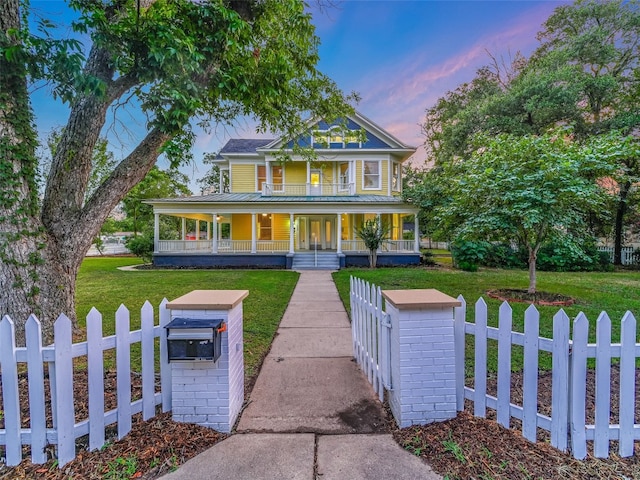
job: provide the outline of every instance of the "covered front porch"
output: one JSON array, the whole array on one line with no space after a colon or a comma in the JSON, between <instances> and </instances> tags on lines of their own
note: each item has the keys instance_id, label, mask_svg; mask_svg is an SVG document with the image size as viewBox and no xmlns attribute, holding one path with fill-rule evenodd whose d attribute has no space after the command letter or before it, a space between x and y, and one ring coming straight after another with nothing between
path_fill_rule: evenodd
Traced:
<instances>
[{"instance_id":1,"label":"covered front porch","mask_svg":"<svg viewBox=\"0 0 640 480\"><path fill-rule=\"evenodd\" d=\"M313 254L315 264L319 258L335 266L366 265L368 250L356 234L357 230L365 221L379 218L382 223L389 226L389 236L379 250L379 265L419 264L419 240L413 233L420 230L416 218L417 209L395 197L369 195L349 197L265 197L259 194L213 194L208 196L152 200L155 215L154 264L162 266L293 268ZM412 226L407 217L412 217Z\"/></svg>"},{"instance_id":2,"label":"covered front porch","mask_svg":"<svg viewBox=\"0 0 640 480\"><path fill-rule=\"evenodd\" d=\"M419 238L404 239L407 234L403 231L405 214L346 213L337 214L253 213L248 214L236 213L219 213L205 214L185 213L181 215L173 214L169 216L179 218L179 228L174 231L160 228L161 222L161 213L155 213L154 254L189 254L193 253L228 254L289 253L316 251L332 251L338 254L346 252L366 253L368 250L356 234L356 229L365 221L378 216L382 222L390 226L390 236L380 248L379 253L419 253ZM412 233L420 229L415 219L415 225ZM171 238L162 238L163 234Z\"/></svg>"}]
</instances>

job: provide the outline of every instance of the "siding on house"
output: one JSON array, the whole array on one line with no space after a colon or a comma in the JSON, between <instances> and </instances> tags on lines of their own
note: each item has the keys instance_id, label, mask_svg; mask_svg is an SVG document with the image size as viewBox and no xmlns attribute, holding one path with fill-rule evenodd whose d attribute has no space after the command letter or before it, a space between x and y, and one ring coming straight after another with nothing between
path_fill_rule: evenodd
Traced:
<instances>
[{"instance_id":1,"label":"siding on house","mask_svg":"<svg viewBox=\"0 0 640 480\"><path fill-rule=\"evenodd\" d=\"M272 214L272 230L273 240L289 240L289 215L285 214Z\"/></svg>"},{"instance_id":2,"label":"siding on house","mask_svg":"<svg viewBox=\"0 0 640 480\"><path fill-rule=\"evenodd\" d=\"M235 240L251 240L252 236L251 219L251 214L232 214L232 238Z\"/></svg>"},{"instance_id":3,"label":"siding on house","mask_svg":"<svg viewBox=\"0 0 640 480\"><path fill-rule=\"evenodd\" d=\"M307 177L307 171L306 162L290 162L285 165L285 182L288 184L305 184Z\"/></svg>"},{"instance_id":4,"label":"siding on house","mask_svg":"<svg viewBox=\"0 0 640 480\"><path fill-rule=\"evenodd\" d=\"M231 163L231 193L247 193L256 191L256 168L255 164L237 164Z\"/></svg>"}]
</instances>

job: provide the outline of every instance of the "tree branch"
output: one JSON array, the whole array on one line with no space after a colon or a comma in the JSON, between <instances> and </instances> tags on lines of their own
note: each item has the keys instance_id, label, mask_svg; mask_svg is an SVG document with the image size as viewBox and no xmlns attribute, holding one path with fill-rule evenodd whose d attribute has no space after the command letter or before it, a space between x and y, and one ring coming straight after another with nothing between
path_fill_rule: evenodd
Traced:
<instances>
[{"instance_id":1,"label":"tree branch","mask_svg":"<svg viewBox=\"0 0 640 480\"><path fill-rule=\"evenodd\" d=\"M160 148L172 137L168 134L163 132L156 128L152 130L128 156L122 160L111 174L94 193L86 203L81 213L79 227L88 230L93 230L96 225L98 229L114 208L131 189L144 178L154 165L160 153Z\"/></svg>"}]
</instances>

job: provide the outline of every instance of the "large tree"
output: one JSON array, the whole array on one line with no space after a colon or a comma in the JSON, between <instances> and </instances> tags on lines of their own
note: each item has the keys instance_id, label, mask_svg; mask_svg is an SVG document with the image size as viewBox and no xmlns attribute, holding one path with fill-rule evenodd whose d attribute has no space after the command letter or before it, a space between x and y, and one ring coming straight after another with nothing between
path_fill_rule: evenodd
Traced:
<instances>
[{"instance_id":1,"label":"large tree","mask_svg":"<svg viewBox=\"0 0 640 480\"><path fill-rule=\"evenodd\" d=\"M529 293L536 292L536 263L539 249L547 240L560 239L580 253L579 243L586 214L602 205L604 194L602 188L592 179L611 172L607 153L616 148L606 138L594 145L581 146L574 142L570 133L559 130L538 136L534 135L516 136L503 134L495 137L479 139L480 148L467 160L449 165L447 171L452 189L450 202L436 209L443 228L459 238L473 240L503 241L520 246L528 251L529 277Z\"/></svg>"},{"instance_id":2,"label":"large tree","mask_svg":"<svg viewBox=\"0 0 640 480\"><path fill-rule=\"evenodd\" d=\"M580 0L571 5L558 7L544 25L544 29L539 35L542 44L533 56L533 63L547 69L549 65L571 65L573 74L570 84L579 90L579 110L590 134L618 130L629 135L640 123L640 99L638 81L640 62L640 3L636 0ZM621 253L627 213L631 211L629 200L633 184L640 175L640 163L637 157L620 157L617 181L614 229L614 264L621 264Z\"/></svg>"},{"instance_id":3,"label":"large tree","mask_svg":"<svg viewBox=\"0 0 640 480\"><path fill-rule=\"evenodd\" d=\"M72 23L76 38L57 39L49 22L41 18L37 32L28 31L29 0L3 0L0 4L0 233L0 302L3 314L9 314L19 327L33 311L42 319L47 341L51 339L52 321L62 312L75 319L74 302L76 276L82 259L107 216L130 189L145 177L163 151L174 163L185 157L193 137L191 123L229 122L240 115L250 115L257 119L260 129L284 134L302 131L306 115L312 114L331 119L346 114L348 100L327 77L317 71L318 43L311 20L301 0L107 0L69 0L69 6L77 10L78 18ZM56 148L42 201L38 199L36 142L27 84L45 80L53 94L69 104L70 116ZM120 115L125 104L146 114L146 133L91 195L86 199L94 148L112 115Z\"/></svg>"}]
</instances>

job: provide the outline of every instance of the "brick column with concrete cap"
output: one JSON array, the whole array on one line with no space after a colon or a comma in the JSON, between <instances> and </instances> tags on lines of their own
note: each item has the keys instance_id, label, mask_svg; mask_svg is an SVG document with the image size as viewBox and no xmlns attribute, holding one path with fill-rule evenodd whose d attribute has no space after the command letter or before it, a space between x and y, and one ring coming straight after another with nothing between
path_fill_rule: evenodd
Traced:
<instances>
[{"instance_id":1,"label":"brick column with concrete cap","mask_svg":"<svg viewBox=\"0 0 640 480\"><path fill-rule=\"evenodd\" d=\"M215 362L205 360L197 361L171 361L172 381L172 415L174 421L196 423L226 433L230 432L241 410L244 400L243 315L243 299L248 296L248 290L195 290L168 303L166 308L171 310L171 318L221 319L227 324L227 331L222 333L220 358Z\"/></svg>"},{"instance_id":2,"label":"brick column with concrete cap","mask_svg":"<svg viewBox=\"0 0 640 480\"><path fill-rule=\"evenodd\" d=\"M456 416L456 387L454 337L454 307L461 306L459 301L434 289L414 290L386 290L381 292L386 301L386 313L390 316L391 326L391 375L392 389L389 394L390 407L400 428L418 424L425 424L452 418Z\"/></svg>"}]
</instances>

